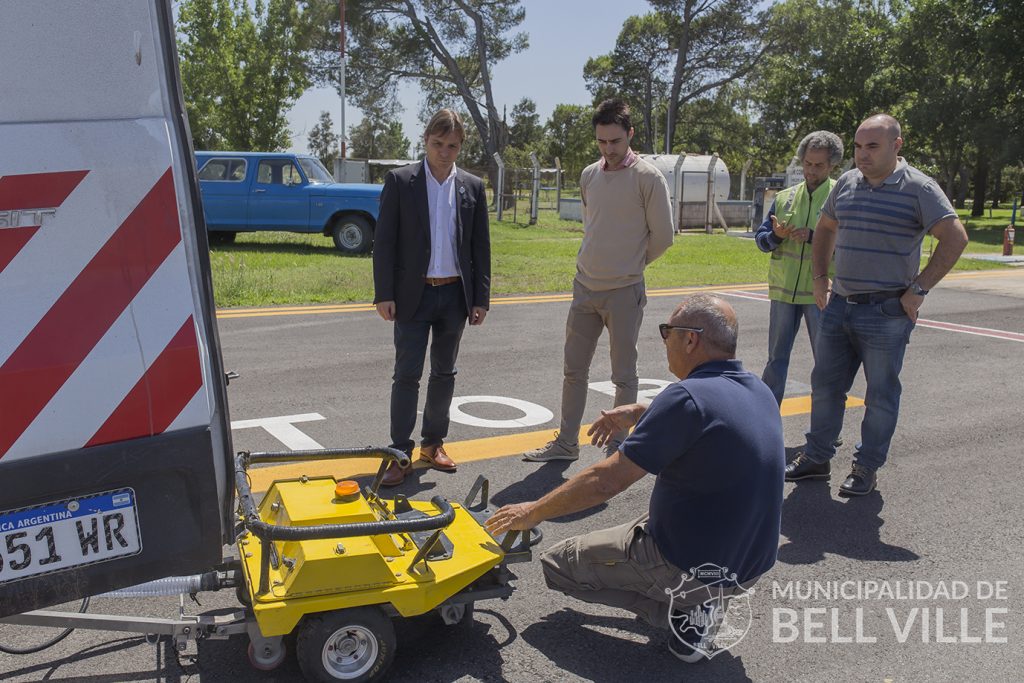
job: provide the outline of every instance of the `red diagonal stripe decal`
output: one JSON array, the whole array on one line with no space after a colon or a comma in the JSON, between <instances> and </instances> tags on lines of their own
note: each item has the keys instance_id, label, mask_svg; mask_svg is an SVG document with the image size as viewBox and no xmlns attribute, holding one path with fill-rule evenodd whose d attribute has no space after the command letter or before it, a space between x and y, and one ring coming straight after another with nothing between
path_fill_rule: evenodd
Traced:
<instances>
[{"instance_id":1,"label":"red diagonal stripe decal","mask_svg":"<svg viewBox=\"0 0 1024 683\"><path fill-rule=\"evenodd\" d=\"M180 241L172 173L169 168L139 204L0 368L0 458L4 455L75 370Z\"/></svg>"},{"instance_id":2,"label":"red diagonal stripe decal","mask_svg":"<svg viewBox=\"0 0 1024 683\"><path fill-rule=\"evenodd\" d=\"M12 175L0 177L0 211L59 207L87 174L88 170L47 173Z\"/></svg>"},{"instance_id":3,"label":"red diagonal stripe decal","mask_svg":"<svg viewBox=\"0 0 1024 683\"><path fill-rule=\"evenodd\" d=\"M25 227L7 228L0 229L0 272L2 272L35 233L39 228L39 226L23 226Z\"/></svg>"},{"instance_id":4,"label":"red diagonal stripe decal","mask_svg":"<svg viewBox=\"0 0 1024 683\"><path fill-rule=\"evenodd\" d=\"M161 433L172 423L200 388L202 384L199 356L193 321L191 316L102 426L85 446L91 446Z\"/></svg>"}]
</instances>

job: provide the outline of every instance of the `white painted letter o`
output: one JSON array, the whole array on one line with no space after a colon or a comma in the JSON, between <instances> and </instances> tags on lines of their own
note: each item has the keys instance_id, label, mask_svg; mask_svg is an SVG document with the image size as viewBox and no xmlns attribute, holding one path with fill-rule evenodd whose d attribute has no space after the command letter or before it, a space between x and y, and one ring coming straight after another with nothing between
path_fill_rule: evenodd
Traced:
<instances>
[{"instance_id":1,"label":"white painted letter o","mask_svg":"<svg viewBox=\"0 0 1024 683\"><path fill-rule=\"evenodd\" d=\"M512 429L540 425L552 420L554 416L552 412L540 405L523 400L507 397L481 395L477 396L465 396L453 398L450 409L450 419L461 424L472 426L496 429ZM461 406L470 403L495 403L517 409L524 413L522 417L512 419L496 420L482 418L467 414L461 410Z\"/></svg>"}]
</instances>

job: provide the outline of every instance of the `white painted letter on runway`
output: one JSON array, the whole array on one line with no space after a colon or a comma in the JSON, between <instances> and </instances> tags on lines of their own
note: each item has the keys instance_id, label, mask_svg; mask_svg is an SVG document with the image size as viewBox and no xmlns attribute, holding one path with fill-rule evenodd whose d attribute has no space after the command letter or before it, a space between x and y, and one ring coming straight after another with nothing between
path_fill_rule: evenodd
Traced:
<instances>
[{"instance_id":1,"label":"white painted letter on runway","mask_svg":"<svg viewBox=\"0 0 1024 683\"><path fill-rule=\"evenodd\" d=\"M450 420L470 426L498 429L510 429L540 425L552 420L554 416L552 412L543 406L523 400L506 397L481 395L456 397L452 400L450 411ZM514 408L523 412L523 416L519 418L500 420L487 419L470 415L461 410L461 406L472 403L493 403Z\"/></svg>"},{"instance_id":2,"label":"white painted letter on runway","mask_svg":"<svg viewBox=\"0 0 1024 683\"><path fill-rule=\"evenodd\" d=\"M323 447L309 436L298 429L293 423L323 420L326 419L322 415L315 413L263 418L249 420L233 421L231 425L232 430L261 427L292 451L322 449Z\"/></svg>"},{"instance_id":3,"label":"white painted letter on runway","mask_svg":"<svg viewBox=\"0 0 1024 683\"><path fill-rule=\"evenodd\" d=\"M644 379L642 378L638 380L639 387L651 384L652 388L638 390L638 400L651 400L657 396L663 389L674 382L658 379ZM609 380L602 382L594 382L589 384L589 389L614 397L616 389L615 384Z\"/></svg>"}]
</instances>

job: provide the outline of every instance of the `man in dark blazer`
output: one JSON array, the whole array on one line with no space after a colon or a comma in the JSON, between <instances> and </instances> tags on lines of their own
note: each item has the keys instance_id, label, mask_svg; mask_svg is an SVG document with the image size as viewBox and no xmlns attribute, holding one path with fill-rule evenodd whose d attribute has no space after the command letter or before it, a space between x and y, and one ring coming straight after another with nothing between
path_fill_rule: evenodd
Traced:
<instances>
[{"instance_id":1,"label":"man in dark blazer","mask_svg":"<svg viewBox=\"0 0 1024 683\"><path fill-rule=\"evenodd\" d=\"M470 325L482 324L489 308L490 276L490 252L487 204L482 180L454 166L466 133L458 113L444 108L432 117L424 132L425 160L387 173L382 193L373 251L374 301L379 316L394 323L395 364L390 405L391 446L412 456L419 386L429 337L431 365L422 423L420 457L441 471L454 471L457 467L442 447L449 428L449 410L453 395L459 345L467 319ZM383 480L384 485L400 485L408 472L392 463Z\"/></svg>"}]
</instances>

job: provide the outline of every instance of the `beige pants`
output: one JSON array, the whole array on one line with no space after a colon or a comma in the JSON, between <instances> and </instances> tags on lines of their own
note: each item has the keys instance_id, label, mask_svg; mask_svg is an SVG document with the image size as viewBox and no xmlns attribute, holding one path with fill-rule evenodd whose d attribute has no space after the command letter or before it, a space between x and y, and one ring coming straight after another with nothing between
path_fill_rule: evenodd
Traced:
<instances>
[{"instance_id":1,"label":"beige pants","mask_svg":"<svg viewBox=\"0 0 1024 683\"><path fill-rule=\"evenodd\" d=\"M647 298L643 281L634 285L606 291L593 291L574 280L572 301L567 319L564 352L564 376L562 396L560 438L567 443L576 443L586 405L590 366L602 331L607 328L609 332L611 379L615 387L614 407L636 402L638 389L637 358L637 342ZM611 441L617 444L622 442L629 431L624 431L613 436Z\"/></svg>"},{"instance_id":2,"label":"beige pants","mask_svg":"<svg viewBox=\"0 0 1024 683\"><path fill-rule=\"evenodd\" d=\"M567 539L544 552L540 559L546 583L549 587L583 601L629 610L640 616L654 627L669 629L669 608L671 599L667 592L678 587L683 575L681 570L665 560L647 529L647 514L626 524Z\"/></svg>"}]
</instances>

